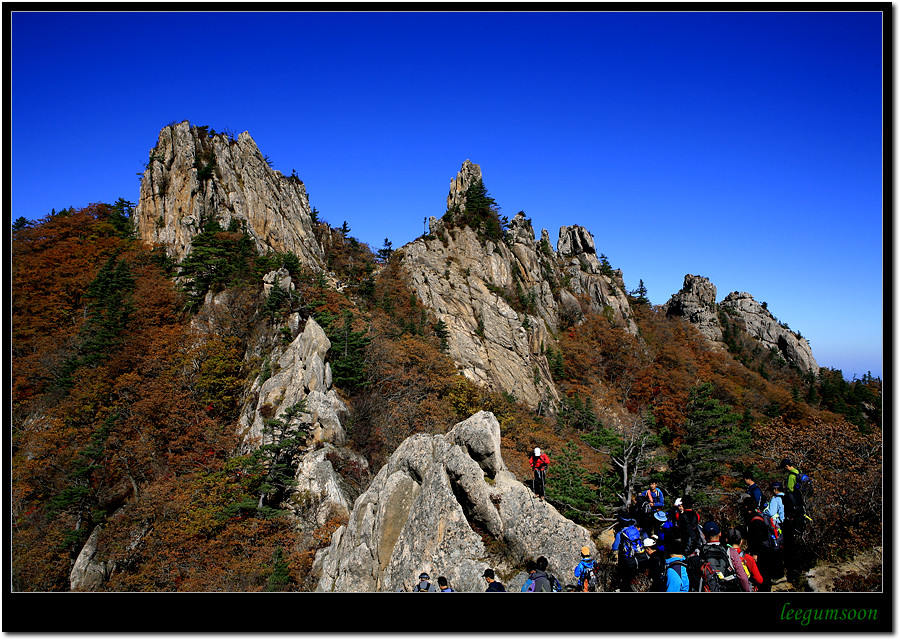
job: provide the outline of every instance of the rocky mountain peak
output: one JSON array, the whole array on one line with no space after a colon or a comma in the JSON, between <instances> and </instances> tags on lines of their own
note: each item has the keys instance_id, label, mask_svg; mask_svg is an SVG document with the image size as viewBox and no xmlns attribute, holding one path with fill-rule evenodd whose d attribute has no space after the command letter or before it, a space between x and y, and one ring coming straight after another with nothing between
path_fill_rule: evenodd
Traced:
<instances>
[{"instance_id":1,"label":"rocky mountain peak","mask_svg":"<svg viewBox=\"0 0 900 640\"><path fill-rule=\"evenodd\" d=\"M769 311L766 306L755 301L751 294L744 292L730 292L720 304L716 303L716 287L705 277L688 274L680 291L672 296L666 304L666 312L668 317L682 317L695 325L715 348L724 348L724 330L719 314L720 310L740 325L742 331L759 342L764 348L776 350L785 360L806 372L818 372L819 369L807 340L780 323Z\"/></svg>"},{"instance_id":2,"label":"rocky mountain peak","mask_svg":"<svg viewBox=\"0 0 900 640\"><path fill-rule=\"evenodd\" d=\"M470 186L482 179L482 172L480 166L467 159L463 163L461 168L455 177L451 179L451 184L450 191L447 197L447 210L459 209L460 211L465 210L465 195Z\"/></svg>"},{"instance_id":3,"label":"rocky mountain peak","mask_svg":"<svg viewBox=\"0 0 900 640\"><path fill-rule=\"evenodd\" d=\"M208 127L196 127L185 121L167 126L160 131L156 146L150 151L149 160L142 178L139 202L135 211L136 226L140 238L151 244L162 244L171 257L180 260L190 252L192 238L199 233L208 219L215 218L224 230L234 224L245 229L261 252L290 252L296 254L306 266L319 269L324 261L324 253L313 232L312 214L304 184L297 176L286 176L271 167L247 131L235 138L229 135L210 133Z\"/></svg>"},{"instance_id":4,"label":"rocky mountain peak","mask_svg":"<svg viewBox=\"0 0 900 640\"><path fill-rule=\"evenodd\" d=\"M671 297L666 306L666 313L668 317L683 317L696 326L701 333L719 348L724 346L722 342L723 337L718 315L716 300L717 290L714 284L707 278L702 276L687 274L684 278L684 283L682 289Z\"/></svg>"}]
</instances>

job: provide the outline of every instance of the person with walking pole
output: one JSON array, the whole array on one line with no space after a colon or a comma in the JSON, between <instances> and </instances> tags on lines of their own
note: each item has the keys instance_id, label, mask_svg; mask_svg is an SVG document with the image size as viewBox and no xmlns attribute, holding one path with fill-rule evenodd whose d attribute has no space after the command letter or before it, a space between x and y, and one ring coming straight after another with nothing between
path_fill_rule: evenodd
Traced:
<instances>
[{"instance_id":1,"label":"person with walking pole","mask_svg":"<svg viewBox=\"0 0 900 640\"><path fill-rule=\"evenodd\" d=\"M549 464L549 459L547 455L541 452L540 448L535 448L529 459L533 472L533 490L540 500L544 501L546 470Z\"/></svg>"}]
</instances>

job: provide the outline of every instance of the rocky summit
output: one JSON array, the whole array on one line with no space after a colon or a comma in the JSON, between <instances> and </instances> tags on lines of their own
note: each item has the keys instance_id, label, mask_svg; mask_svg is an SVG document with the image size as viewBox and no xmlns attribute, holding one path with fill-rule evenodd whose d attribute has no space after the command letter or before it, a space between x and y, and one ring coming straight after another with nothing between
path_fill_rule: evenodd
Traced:
<instances>
[{"instance_id":1,"label":"rocky summit","mask_svg":"<svg viewBox=\"0 0 900 640\"><path fill-rule=\"evenodd\" d=\"M246 230L254 240L259 251L290 252L296 254L305 265L320 267L324 258L322 248L314 237L312 215L304 184L295 176L286 176L271 167L247 131L235 138L225 134L211 134L207 127L196 127L185 121L162 128L155 147L150 150L149 159L142 177L139 202L135 211L136 228L140 237L150 244L161 244L174 259L181 260L190 252L192 238L198 234L207 220L214 217L225 230L234 222L237 227Z\"/></svg>"}]
</instances>

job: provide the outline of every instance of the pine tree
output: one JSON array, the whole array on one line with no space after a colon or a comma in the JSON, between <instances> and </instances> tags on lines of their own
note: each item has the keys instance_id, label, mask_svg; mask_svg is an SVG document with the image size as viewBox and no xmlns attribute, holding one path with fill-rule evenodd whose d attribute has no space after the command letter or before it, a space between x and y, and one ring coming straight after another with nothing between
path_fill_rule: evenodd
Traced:
<instances>
[{"instance_id":1,"label":"pine tree","mask_svg":"<svg viewBox=\"0 0 900 640\"><path fill-rule=\"evenodd\" d=\"M594 499L594 491L585 484L587 473L582 464L583 457L574 443L569 441L563 447L559 454L555 459L555 463L549 467L547 477L546 498L556 503L563 505L565 515L565 510L574 510L583 512L589 509Z\"/></svg>"},{"instance_id":2,"label":"pine tree","mask_svg":"<svg viewBox=\"0 0 900 640\"><path fill-rule=\"evenodd\" d=\"M698 494L711 488L716 479L727 472L725 465L730 461L737 460L748 453L751 439L749 424L728 406L713 397L714 388L711 383L703 383L690 390L684 425L684 434L674 451L670 465L669 486L688 494Z\"/></svg>"}]
</instances>

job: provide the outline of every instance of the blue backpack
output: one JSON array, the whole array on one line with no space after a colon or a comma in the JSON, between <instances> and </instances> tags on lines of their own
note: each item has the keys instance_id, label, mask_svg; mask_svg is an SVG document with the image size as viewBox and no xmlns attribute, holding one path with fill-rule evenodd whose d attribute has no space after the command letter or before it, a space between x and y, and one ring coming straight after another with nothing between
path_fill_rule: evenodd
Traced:
<instances>
[{"instance_id":1,"label":"blue backpack","mask_svg":"<svg viewBox=\"0 0 900 640\"><path fill-rule=\"evenodd\" d=\"M621 547L626 558L633 558L638 554L643 552L642 532L634 525L630 525L621 531Z\"/></svg>"}]
</instances>

